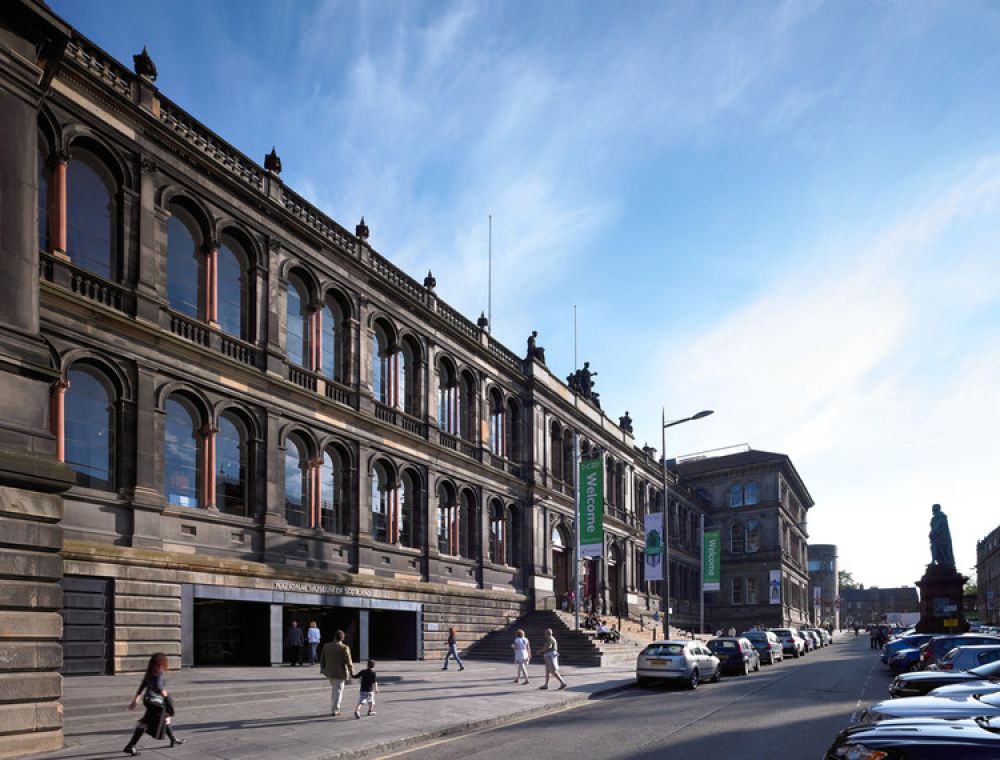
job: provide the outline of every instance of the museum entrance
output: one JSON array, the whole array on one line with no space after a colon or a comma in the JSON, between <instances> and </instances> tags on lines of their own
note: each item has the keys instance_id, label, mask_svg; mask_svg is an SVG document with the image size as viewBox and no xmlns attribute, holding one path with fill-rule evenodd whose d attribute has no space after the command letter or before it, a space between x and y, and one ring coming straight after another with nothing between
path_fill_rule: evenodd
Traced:
<instances>
[{"instance_id":1,"label":"museum entrance","mask_svg":"<svg viewBox=\"0 0 1000 760\"><path fill-rule=\"evenodd\" d=\"M372 609L369 613L368 635L369 639L369 657L376 660L416 660L418 656L417 637L417 617L415 612Z\"/></svg>"},{"instance_id":2,"label":"museum entrance","mask_svg":"<svg viewBox=\"0 0 1000 760\"><path fill-rule=\"evenodd\" d=\"M563 600L571 589L573 579L570 570L570 552L567 545L567 539L563 530L559 527L554 527L551 535L552 569L554 580L553 589L557 605L561 607Z\"/></svg>"},{"instance_id":3,"label":"museum entrance","mask_svg":"<svg viewBox=\"0 0 1000 760\"><path fill-rule=\"evenodd\" d=\"M607 586L609 606L608 613L611 615L618 615L627 616L627 610L621 608L622 600L622 576L621 565L617 548L612 547L609 553L607 568Z\"/></svg>"},{"instance_id":4,"label":"museum entrance","mask_svg":"<svg viewBox=\"0 0 1000 760\"><path fill-rule=\"evenodd\" d=\"M335 631L343 630L345 634L345 642L351 650L352 658L356 663L361 657L361 637L359 613L358 608L297 605L283 605L282 644L293 620L302 629L304 638L311 622L316 622L321 634L320 652L323 645L334 640ZM283 648L283 661L290 662L290 652ZM303 659L308 660L308 646L303 651Z\"/></svg>"},{"instance_id":5,"label":"museum entrance","mask_svg":"<svg viewBox=\"0 0 1000 760\"><path fill-rule=\"evenodd\" d=\"M193 666L266 666L270 665L268 630L270 626L269 605L261 603L200 599L194 599L194 635Z\"/></svg>"}]
</instances>

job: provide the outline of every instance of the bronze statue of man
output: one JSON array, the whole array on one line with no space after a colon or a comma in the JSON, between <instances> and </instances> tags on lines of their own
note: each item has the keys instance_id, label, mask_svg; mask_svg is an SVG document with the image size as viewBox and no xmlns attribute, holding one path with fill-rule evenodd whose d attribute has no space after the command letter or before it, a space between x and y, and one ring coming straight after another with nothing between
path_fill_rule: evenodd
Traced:
<instances>
[{"instance_id":1,"label":"bronze statue of man","mask_svg":"<svg viewBox=\"0 0 1000 760\"><path fill-rule=\"evenodd\" d=\"M930 525L930 540L933 565L946 566L954 568L955 564L947 515L942 512L940 504L934 504L931 509L933 514Z\"/></svg>"}]
</instances>

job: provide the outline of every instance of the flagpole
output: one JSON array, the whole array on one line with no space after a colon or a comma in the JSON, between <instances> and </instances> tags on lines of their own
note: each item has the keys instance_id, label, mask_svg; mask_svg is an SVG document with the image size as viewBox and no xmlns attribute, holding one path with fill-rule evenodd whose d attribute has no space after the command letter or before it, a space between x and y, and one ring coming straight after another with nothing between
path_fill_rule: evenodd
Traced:
<instances>
[{"instance_id":1,"label":"flagpole","mask_svg":"<svg viewBox=\"0 0 1000 760\"><path fill-rule=\"evenodd\" d=\"M705 532L705 520L704 513L700 513L700 546L701 568L700 599L699 633L704 635L704 609L705 591L704 587L705 583L705 544L704 540Z\"/></svg>"},{"instance_id":2,"label":"flagpole","mask_svg":"<svg viewBox=\"0 0 1000 760\"><path fill-rule=\"evenodd\" d=\"M579 433L575 428L573 433L574 489L575 533L574 580L575 606L575 630L580 631L580 609L581 603L580 590L581 544L580 531L581 527L580 516L580 466ZM574 377L578 369L577 354L577 307L574 303L573 317ZM574 392L574 407L577 402L577 394Z\"/></svg>"},{"instance_id":3,"label":"flagpole","mask_svg":"<svg viewBox=\"0 0 1000 760\"><path fill-rule=\"evenodd\" d=\"M492 215L490 214L488 218L489 231L488 244L488 303L487 316L488 322L487 327L490 332L492 331Z\"/></svg>"}]
</instances>

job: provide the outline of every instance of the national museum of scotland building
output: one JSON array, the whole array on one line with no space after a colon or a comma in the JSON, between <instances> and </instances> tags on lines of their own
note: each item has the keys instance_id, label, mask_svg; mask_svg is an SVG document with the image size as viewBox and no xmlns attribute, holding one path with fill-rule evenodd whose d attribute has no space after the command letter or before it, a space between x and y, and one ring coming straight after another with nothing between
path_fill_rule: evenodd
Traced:
<instances>
[{"instance_id":1,"label":"national museum of scotland building","mask_svg":"<svg viewBox=\"0 0 1000 760\"><path fill-rule=\"evenodd\" d=\"M433 275L416 281L371 247L364 219L350 232L282 183L280 159L274 150L258 165L157 90L155 64L144 50L128 68L95 46L37 0L10 0L0 8L0 625L0 717L8 727L4 748L59 746L61 675L142 670L151 652L165 651L175 666L279 663L284 630L291 620L345 630L359 657L415 659L443 652L449 625L458 626L461 647L533 610L559 607L574 583L574 437L584 457L604 458L606 512L603 556L581 562L582 596L612 615L656 609L659 591L642 578L643 516L663 508L663 469L656 451L635 445L630 417L608 418L579 373L566 382L545 364L544 350L530 340L526 356L497 342L484 318L472 321L437 297ZM709 599L709 620L795 623L809 615L805 514L813 502L787 455L747 452L677 464L668 471L673 624L694 629L698 620L701 515L723 534L722 588ZM782 603L767 604L768 570L781 571Z\"/></svg>"}]
</instances>

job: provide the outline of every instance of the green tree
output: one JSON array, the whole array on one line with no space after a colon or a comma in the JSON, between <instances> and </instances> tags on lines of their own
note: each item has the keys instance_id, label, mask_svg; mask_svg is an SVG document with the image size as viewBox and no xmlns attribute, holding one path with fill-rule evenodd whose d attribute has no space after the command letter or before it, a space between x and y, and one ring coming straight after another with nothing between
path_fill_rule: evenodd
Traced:
<instances>
[{"instance_id":1,"label":"green tree","mask_svg":"<svg viewBox=\"0 0 1000 760\"><path fill-rule=\"evenodd\" d=\"M838 584L840 589L854 589L859 588L859 584L855 581L851 572L846 570L838 570Z\"/></svg>"}]
</instances>

